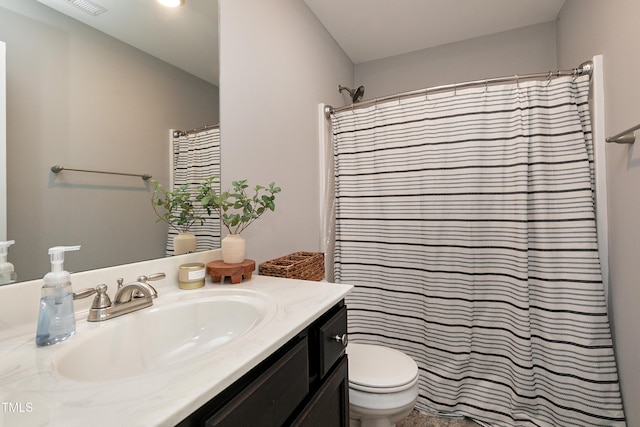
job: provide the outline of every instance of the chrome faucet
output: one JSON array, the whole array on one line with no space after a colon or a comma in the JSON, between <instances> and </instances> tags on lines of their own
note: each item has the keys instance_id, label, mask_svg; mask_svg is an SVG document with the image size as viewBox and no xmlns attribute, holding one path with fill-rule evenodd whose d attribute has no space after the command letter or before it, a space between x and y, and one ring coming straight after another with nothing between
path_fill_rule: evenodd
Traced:
<instances>
[{"instance_id":1,"label":"chrome faucet","mask_svg":"<svg viewBox=\"0 0 640 427\"><path fill-rule=\"evenodd\" d=\"M142 275L137 277L136 282L131 283L138 283L145 287L149 292L153 298L157 298L157 292L155 288L147 282L152 281L160 280L166 278L166 273L155 273L148 276ZM124 279L120 277L117 281L118 287L118 291L125 286L123 283ZM143 296L142 291L138 290L134 290L133 297L138 298Z\"/></svg>"},{"instance_id":2,"label":"chrome faucet","mask_svg":"<svg viewBox=\"0 0 640 427\"><path fill-rule=\"evenodd\" d=\"M92 303L87 320L91 322L103 321L142 309L153 305L153 299L157 297L157 292L155 288L146 282L150 280L160 280L167 276L163 273L157 273L149 276L140 276L136 281L124 284L121 278L117 280L118 286L113 303L107 293L108 286L104 284L99 285L94 289L86 289L74 294L74 299L84 298L97 293Z\"/></svg>"}]
</instances>

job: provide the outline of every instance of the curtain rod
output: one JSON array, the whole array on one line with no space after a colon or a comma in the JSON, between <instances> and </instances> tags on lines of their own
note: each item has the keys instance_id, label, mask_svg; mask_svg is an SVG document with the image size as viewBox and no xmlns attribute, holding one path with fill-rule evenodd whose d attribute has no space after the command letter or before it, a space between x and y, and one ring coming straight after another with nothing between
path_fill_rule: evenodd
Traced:
<instances>
[{"instance_id":1,"label":"curtain rod","mask_svg":"<svg viewBox=\"0 0 640 427\"><path fill-rule=\"evenodd\" d=\"M202 127L198 128L195 128L188 131L174 130L173 135L174 138L187 135L191 133L195 133L206 130L212 129L219 128L220 124L218 123L219 124L206 125Z\"/></svg>"},{"instance_id":2,"label":"curtain rod","mask_svg":"<svg viewBox=\"0 0 640 427\"><path fill-rule=\"evenodd\" d=\"M386 96L343 106L335 108L331 106L325 106L324 110L326 118L329 119L331 114L342 111L369 106L376 103L396 99L414 97L447 90L480 86L487 86L493 84L516 81L538 79L566 76L572 76L576 77L584 75L591 75L593 69L593 65L592 61L586 61L577 68L567 70L551 71L544 73L539 73L520 75L516 75L492 78L437 86Z\"/></svg>"}]
</instances>

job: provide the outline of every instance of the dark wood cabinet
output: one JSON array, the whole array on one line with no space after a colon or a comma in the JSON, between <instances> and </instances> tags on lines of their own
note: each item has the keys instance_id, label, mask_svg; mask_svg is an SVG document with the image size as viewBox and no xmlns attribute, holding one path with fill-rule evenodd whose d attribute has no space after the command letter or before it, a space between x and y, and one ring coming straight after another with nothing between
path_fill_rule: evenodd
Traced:
<instances>
[{"instance_id":1,"label":"dark wood cabinet","mask_svg":"<svg viewBox=\"0 0 640 427\"><path fill-rule=\"evenodd\" d=\"M349 424L349 406L348 395L349 391L348 378L348 363L347 358L343 356L331 374L324 380L320 389L316 392L311 400L305 407L303 411L292 424L293 426L308 427L347 427Z\"/></svg>"},{"instance_id":2,"label":"dark wood cabinet","mask_svg":"<svg viewBox=\"0 0 640 427\"><path fill-rule=\"evenodd\" d=\"M306 339L302 339L290 350L223 407L205 421L205 427L231 427L256 425L257 426L282 426L309 391L308 370L308 348Z\"/></svg>"},{"instance_id":3,"label":"dark wood cabinet","mask_svg":"<svg viewBox=\"0 0 640 427\"><path fill-rule=\"evenodd\" d=\"M346 309L344 302L340 302L273 354L221 393L181 422L177 426L236 427L271 427L290 426L319 427L347 427L349 423L348 384L348 362L345 351L346 339L342 339L346 331Z\"/></svg>"}]
</instances>

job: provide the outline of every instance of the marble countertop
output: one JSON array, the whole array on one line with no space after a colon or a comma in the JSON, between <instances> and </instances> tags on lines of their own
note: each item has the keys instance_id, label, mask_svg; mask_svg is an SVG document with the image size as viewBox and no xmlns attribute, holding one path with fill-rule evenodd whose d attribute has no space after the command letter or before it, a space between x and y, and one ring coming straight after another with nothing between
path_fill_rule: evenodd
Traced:
<instances>
[{"instance_id":1,"label":"marble countertop","mask_svg":"<svg viewBox=\"0 0 640 427\"><path fill-rule=\"evenodd\" d=\"M136 317L152 307L98 324L86 322L86 308L76 314L77 332L69 340L49 347L37 347L34 342L35 324L25 323L0 330L0 426L136 426L173 425L179 422L219 393L284 344L347 294L352 286L319 282L312 282L253 275L252 279L237 285L206 283L205 287L197 290L179 290L176 279L169 275L167 279L155 283L159 295L153 307L161 307L177 299L206 297L237 292L259 296L269 302L269 309L263 322L242 336L226 344L221 351L215 351L158 369L154 369L121 378L82 381L62 375L55 365L59 356L92 334L96 328L105 327L116 328L120 321L134 322Z\"/></svg>"}]
</instances>

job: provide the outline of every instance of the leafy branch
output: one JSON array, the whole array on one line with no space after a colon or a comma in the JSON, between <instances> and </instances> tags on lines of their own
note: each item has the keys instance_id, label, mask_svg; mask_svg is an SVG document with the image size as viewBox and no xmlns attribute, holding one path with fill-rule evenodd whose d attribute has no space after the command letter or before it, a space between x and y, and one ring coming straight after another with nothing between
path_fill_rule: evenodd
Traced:
<instances>
[{"instance_id":1,"label":"leafy branch","mask_svg":"<svg viewBox=\"0 0 640 427\"><path fill-rule=\"evenodd\" d=\"M198 222L202 225L205 220L199 213L192 198L193 196L189 188L188 184L182 185L171 191L168 190L161 186L157 180L152 179L150 181L154 187L151 201L155 212L158 217L157 222L164 221L175 230L179 232L187 232L194 223ZM164 213L157 212L160 207L164 209Z\"/></svg>"},{"instance_id":2,"label":"leafy branch","mask_svg":"<svg viewBox=\"0 0 640 427\"><path fill-rule=\"evenodd\" d=\"M273 182L267 187L257 185L250 191L246 180L232 181L233 191L228 190L218 194L212 186L217 177L212 177L205 180L199 185L197 199L207 211L207 213L217 212L230 234L240 234L268 210L275 211L275 195L282 190Z\"/></svg>"}]
</instances>

